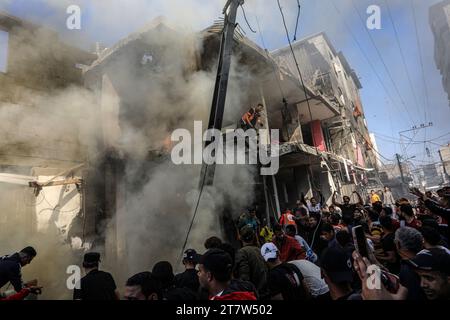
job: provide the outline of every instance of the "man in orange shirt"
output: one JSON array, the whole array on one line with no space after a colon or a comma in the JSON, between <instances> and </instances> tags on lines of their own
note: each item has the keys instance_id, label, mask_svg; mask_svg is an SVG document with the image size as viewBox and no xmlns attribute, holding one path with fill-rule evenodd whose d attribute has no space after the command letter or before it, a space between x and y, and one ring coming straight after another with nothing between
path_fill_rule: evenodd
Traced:
<instances>
[{"instance_id":1,"label":"man in orange shirt","mask_svg":"<svg viewBox=\"0 0 450 320\"><path fill-rule=\"evenodd\" d=\"M243 130L254 129L256 129L256 125L261 115L260 114L263 109L263 108L262 104L257 104L259 105L255 108L253 107L248 110L242 117L240 121L240 125Z\"/></svg>"},{"instance_id":2,"label":"man in orange shirt","mask_svg":"<svg viewBox=\"0 0 450 320\"><path fill-rule=\"evenodd\" d=\"M296 226L296 222L295 221L294 216L290 210L289 209L285 209L282 214L279 221L280 225L284 227L288 225L292 225Z\"/></svg>"}]
</instances>

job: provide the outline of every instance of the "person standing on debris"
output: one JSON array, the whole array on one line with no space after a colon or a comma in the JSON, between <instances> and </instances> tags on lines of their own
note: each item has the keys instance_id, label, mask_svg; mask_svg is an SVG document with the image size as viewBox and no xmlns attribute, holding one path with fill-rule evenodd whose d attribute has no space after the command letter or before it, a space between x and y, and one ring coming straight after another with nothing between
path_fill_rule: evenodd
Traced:
<instances>
[{"instance_id":1,"label":"person standing on debris","mask_svg":"<svg viewBox=\"0 0 450 320\"><path fill-rule=\"evenodd\" d=\"M86 275L81 279L73 293L73 300L119 300L120 296L113 278L109 272L99 271L100 253L94 252L89 252L84 255L83 265Z\"/></svg>"},{"instance_id":2,"label":"person standing on debris","mask_svg":"<svg viewBox=\"0 0 450 320\"><path fill-rule=\"evenodd\" d=\"M395 209L394 207L395 205L395 200L392 193L389 188L390 187L385 186L383 192L383 205L386 207L390 207L393 211L394 213ZM396 218L395 216L394 218Z\"/></svg>"},{"instance_id":3,"label":"person standing on debris","mask_svg":"<svg viewBox=\"0 0 450 320\"><path fill-rule=\"evenodd\" d=\"M264 108L262 104L258 104L258 105L255 109L255 107L250 108L242 117L240 121L240 127L245 131L251 129L256 129L256 124L258 123L259 119L262 115L260 114L263 109Z\"/></svg>"},{"instance_id":4,"label":"person standing on debris","mask_svg":"<svg viewBox=\"0 0 450 320\"><path fill-rule=\"evenodd\" d=\"M370 203L373 205L378 202L381 202L380 196L374 191L376 190L371 190L370 197Z\"/></svg>"},{"instance_id":5,"label":"person standing on debris","mask_svg":"<svg viewBox=\"0 0 450 320\"><path fill-rule=\"evenodd\" d=\"M20 252L0 257L0 288L10 282L16 292L20 292L24 287L31 285L36 285L37 281L38 280L34 280L26 284L24 284L22 280L21 269L25 266L31 263L31 262L37 254L35 249L29 246L21 250Z\"/></svg>"}]
</instances>

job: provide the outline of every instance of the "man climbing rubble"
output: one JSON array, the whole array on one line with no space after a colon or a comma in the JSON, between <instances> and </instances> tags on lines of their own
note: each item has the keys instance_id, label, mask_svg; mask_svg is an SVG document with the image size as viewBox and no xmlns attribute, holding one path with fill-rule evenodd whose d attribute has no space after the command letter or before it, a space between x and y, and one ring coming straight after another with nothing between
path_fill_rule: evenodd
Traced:
<instances>
[{"instance_id":1,"label":"man climbing rubble","mask_svg":"<svg viewBox=\"0 0 450 320\"><path fill-rule=\"evenodd\" d=\"M240 121L240 127L245 131L251 129L256 129L256 126L259 122L260 116L261 118L261 113L264 107L260 102L260 104L259 103L255 109L255 107L251 107L242 117Z\"/></svg>"}]
</instances>

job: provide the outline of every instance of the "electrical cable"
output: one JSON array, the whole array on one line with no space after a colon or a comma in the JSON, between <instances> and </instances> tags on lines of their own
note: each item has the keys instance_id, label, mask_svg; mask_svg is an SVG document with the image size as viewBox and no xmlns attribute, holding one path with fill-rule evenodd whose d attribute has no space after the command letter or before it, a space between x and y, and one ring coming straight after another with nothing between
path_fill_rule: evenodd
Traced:
<instances>
[{"instance_id":1,"label":"electrical cable","mask_svg":"<svg viewBox=\"0 0 450 320\"><path fill-rule=\"evenodd\" d=\"M368 35L371 42L374 47L377 54L384 67L389 78L392 83L395 90L399 99L405 110L412 124L414 124L414 122L402 97L400 93L400 91L392 75L387 66L385 61L374 40L372 35L369 31L365 26L364 20L361 14L357 8L355 4L354 0L351 0L351 2L355 11L356 11L359 18L361 22L364 26L364 29Z\"/></svg>"},{"instance_id":2,"label":"electrical cable","mask_svg":"<svg viewBox=\"0 0 450 320\"><path fill-rule=\"evenodd\" d=\"M256 33L256 32L250 25L246 15L245 10L242 3L241 5L240 5L240 6L242 10L244 18L247 24L247 25L251 32Z\"/></svg>"},{"instance_id":3,"label":"electrical cable","mask_svg":"<svg viewBox=\"0 0 450 320\"><path fill-rule=\"evenodd\" d=\"M299 21L301 10L301 6L299 0L297 0L298 10L296 21L295 32L293 37L293 41L296 41L297 39L297 33Z\"/></svg>"}]
</instances>

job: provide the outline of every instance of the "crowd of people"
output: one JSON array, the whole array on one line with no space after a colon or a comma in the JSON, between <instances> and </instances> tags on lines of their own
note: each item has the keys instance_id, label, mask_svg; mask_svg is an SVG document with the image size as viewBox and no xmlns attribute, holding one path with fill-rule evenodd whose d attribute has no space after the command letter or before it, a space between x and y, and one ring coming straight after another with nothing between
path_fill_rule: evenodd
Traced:
<instances>
[{"instance_id":1,"label":"crowd of people","mask_svg":"<svg viewBox=\"0 0 450 320\"><path fill-rule=\"evenodd\" d=\"M308 199L302 195L293 208L283 208L280 217L261 224L255 207L250 208L237 219L236 226L241 245L239 249L215 236L208 238L204 243L204 253L200 254L194 249L185 250L182 262L185 270L175 275L171 263L167 261L159 261L149 270L131 276L124 285L121 296L112 275L99 269L100 253L90 252L85 254L83 264L85 275L73 293L73 300L170 300L181 301L204 300L443 300L450 299L450 257L448 227L450 208L450 187L445 187L435 193L423 193L416 189L409 190L418 199L413 203L404 197L395 201L387 187L381 194L372 190L367 202L355 191L357 201L352 204L350 196L344 196L342 202L338 202L336 192L332 198L332 205L327 206L322 195ZM28 247L17 253L0 258L0 288L10 282L16 293L2 299L19 300L32 293L36 294L41 289L36 282L23 283L20 268L30 263L37 253L35 249ZM363 251L355 240L355 228L362 228L367 252ZM373 276L380 277L379 287L373 287Z\"/></svg>"}]
</instances>

